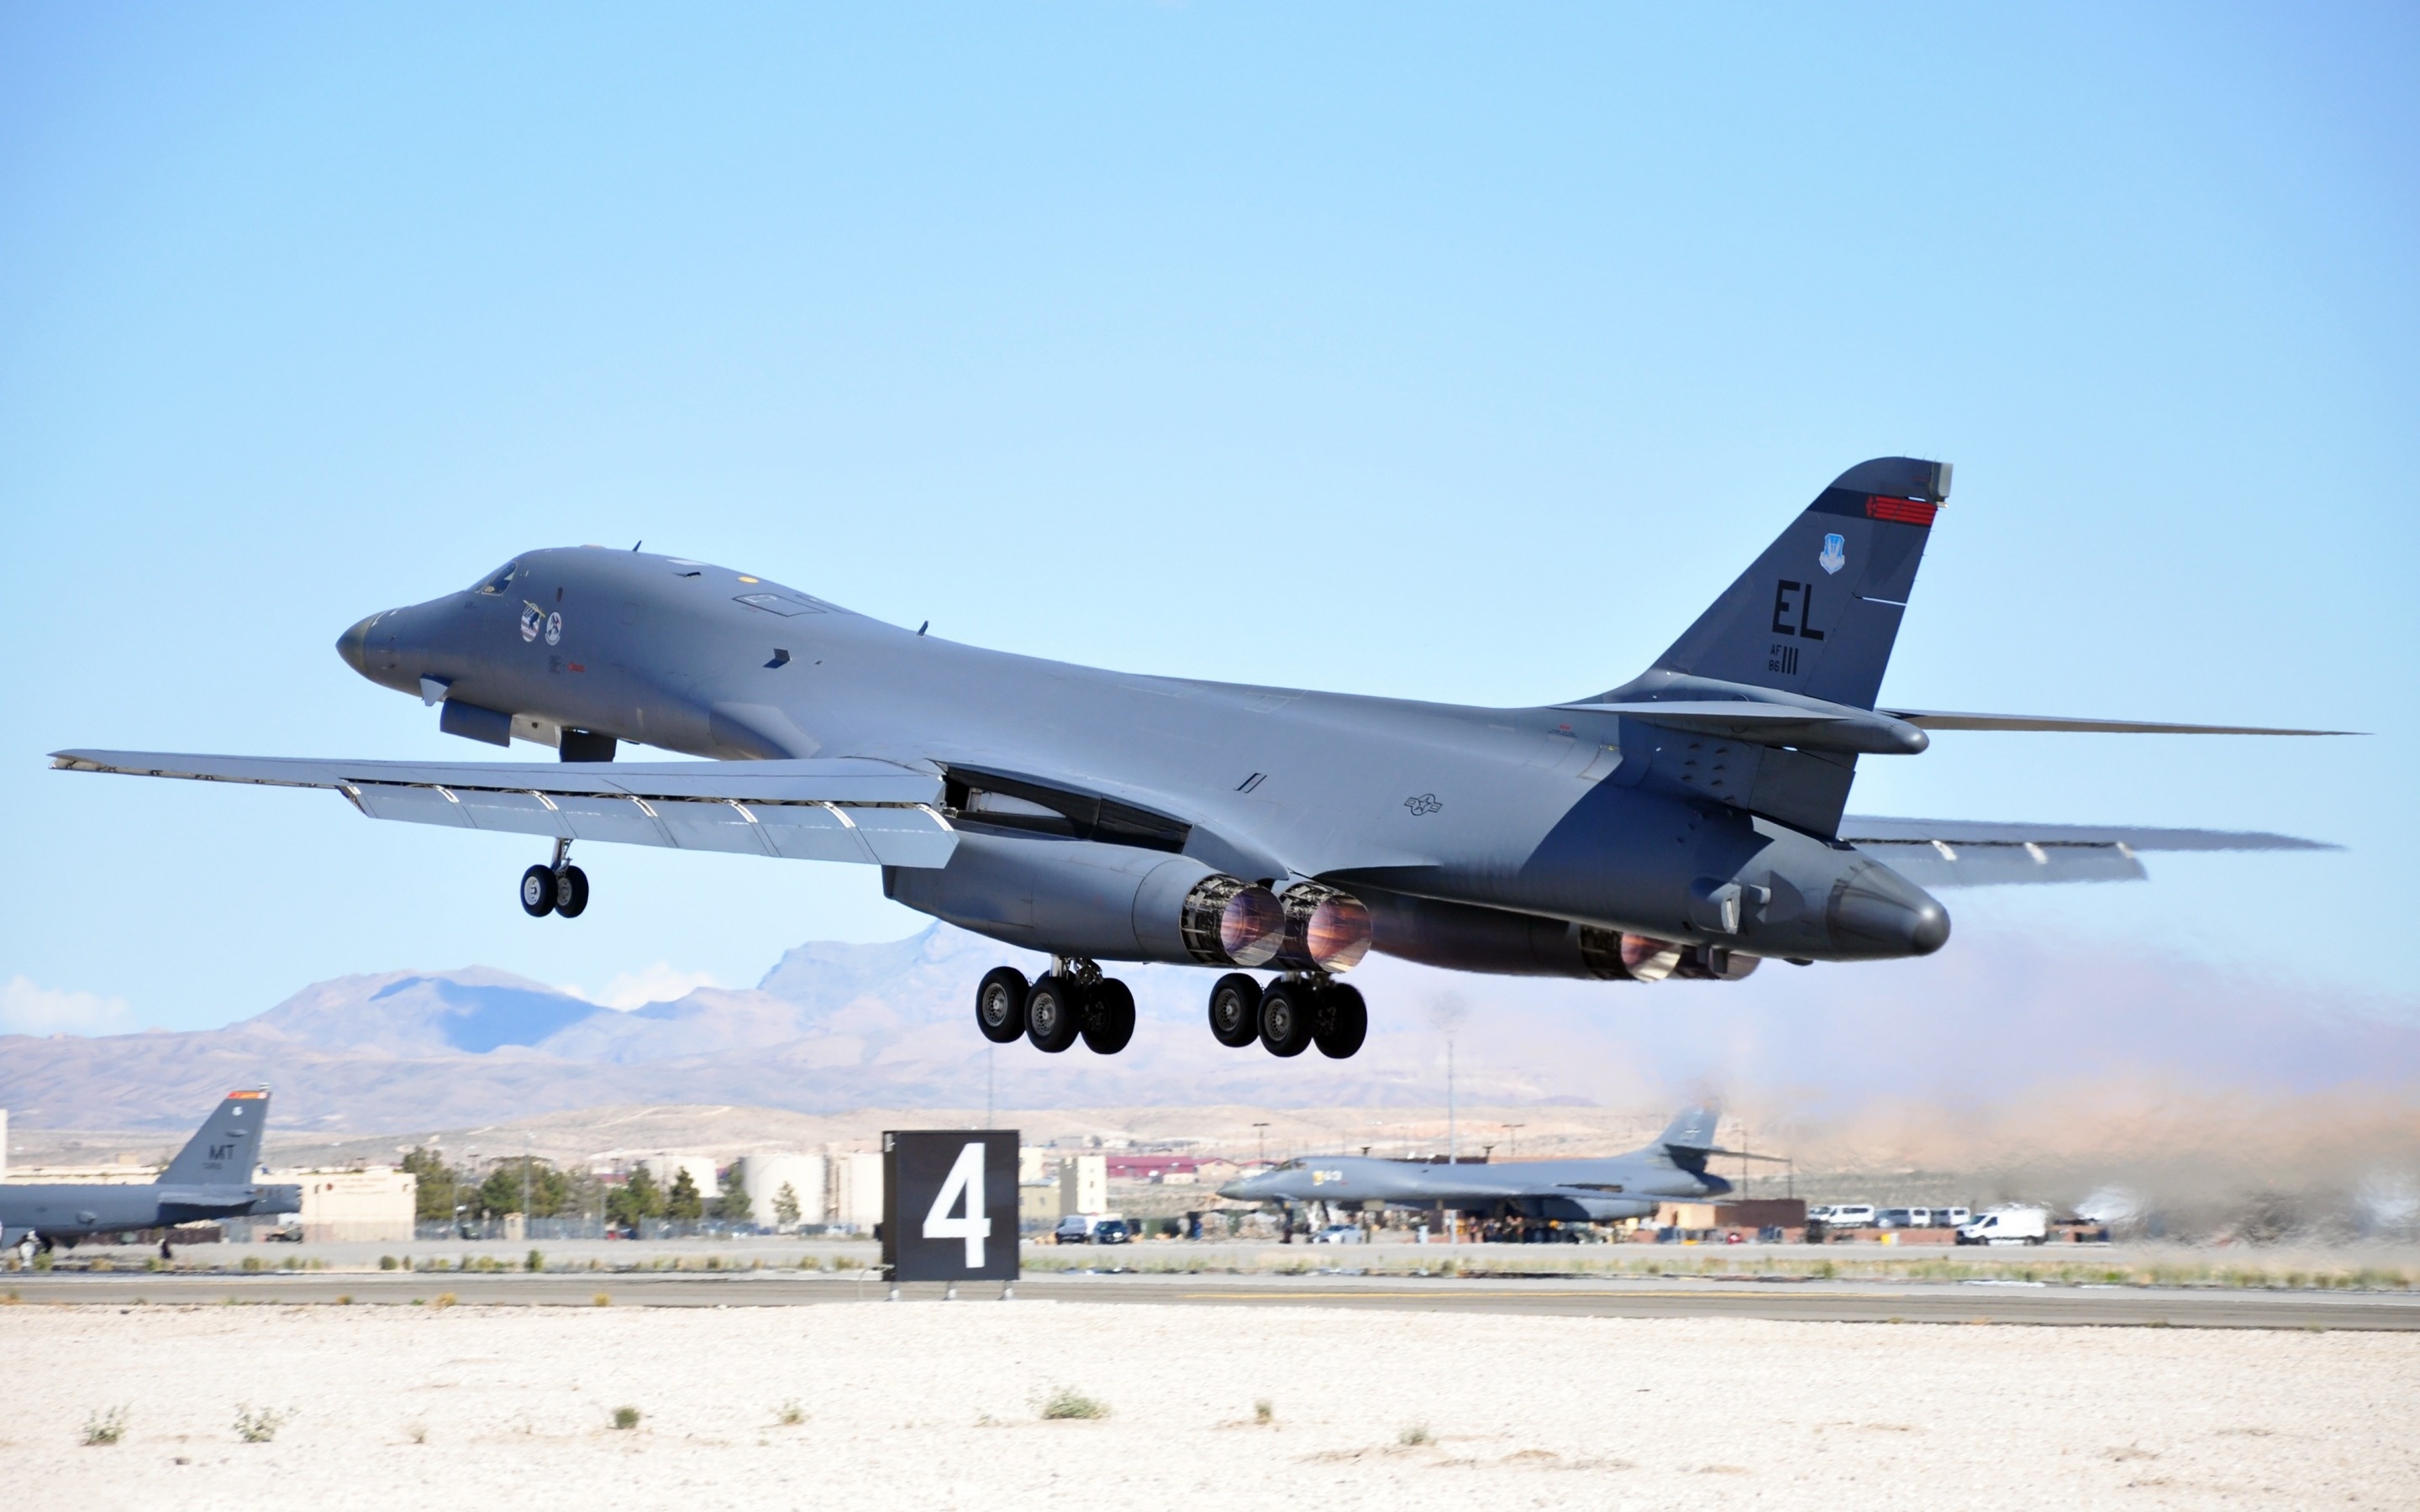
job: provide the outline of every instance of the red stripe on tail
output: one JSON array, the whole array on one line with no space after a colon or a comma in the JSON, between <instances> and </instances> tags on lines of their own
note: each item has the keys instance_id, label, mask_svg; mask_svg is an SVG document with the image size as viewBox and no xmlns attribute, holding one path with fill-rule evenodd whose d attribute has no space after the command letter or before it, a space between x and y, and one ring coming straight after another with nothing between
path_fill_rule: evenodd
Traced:
<instances>
[{"instance_id":1,"label":"red stripe on tail","mask_svg":"<svg viewBox=\"0 0 2420 1512\"><path fill-rule=\"evenodd\" d=\"M1870 518L1929 527L1933 523L1939 505L1928 501L1884 496L1869 496L1867 501L1867 514Z\"/></svg>"}]
</instances>

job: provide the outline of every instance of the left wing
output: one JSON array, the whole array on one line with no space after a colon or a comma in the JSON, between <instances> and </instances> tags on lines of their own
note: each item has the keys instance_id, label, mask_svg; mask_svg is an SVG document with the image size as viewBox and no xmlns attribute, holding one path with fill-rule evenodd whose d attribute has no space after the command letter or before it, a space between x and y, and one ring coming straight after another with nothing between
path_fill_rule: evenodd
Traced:
<instances>
[{"instance_id":1,"label":"left wing","mask_svg":"<svg viewBox=\"0 0 2420 1512\"><path fill-rule=\"evenodd\" d=\"M942 778L884 762L857 758L630 764L414 763L70 750L52 753L56 769L334 790L367 817L557 838L917 868L943 867L958 837L940 812Z\"/></svg>"},{"instance_id":2,"label":"left wing","mask_svg":"<svg viewBox=\"0 0 2420 1512\"><path fill-rule=\"evenodd\" d=\"M2342 847L2277 834L2189 829L1917 820L1850 815L1840 822L1838 837L1924 887L2145 879L2147 873L2136 856L2141 852L2277 850L2332 851Z\"/></svg>"}]
</instances>

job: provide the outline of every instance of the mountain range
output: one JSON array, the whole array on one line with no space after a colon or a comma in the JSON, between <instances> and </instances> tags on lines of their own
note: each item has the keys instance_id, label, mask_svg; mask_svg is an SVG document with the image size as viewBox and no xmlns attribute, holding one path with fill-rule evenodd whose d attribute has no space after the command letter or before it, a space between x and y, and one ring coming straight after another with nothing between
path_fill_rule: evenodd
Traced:
<instances>
[{"instance_id":1,"label":"mountain range","mask_svg":"<svg viewBox=\"0 0 2420 1512\"><path fill-rule=\"evenodd\" d=\"M2344 1003L2288 981L2255 981L2182 962L2010 936L1969 938L1931 960L1862 967L1766 967L1743 983L1625 984L1465 977L1374 956L1354 975L1373 1006L1370 1042L1351 1062L1219 1048L1202 1022L1208 972L1163 965L1122 968L1139 1001L1134 1043L1117 1057L987 1045L969 1023L974 982L1005 958L1032 974L1047 964L940 924L903 940L875 944L808 943L787 952L752 990L706 989L625 1011L489 967L349 976L310 985L256 1017L212 1031L0 1037L0 1102L23 1128L165 1129L188 1125L230 1086L272 1085L281 1125L318 1134L461 1127L603 1104L729 1103L825 1114L864 1107L1078 1107L1233 1104L1293 1107L1434 1105L1445 1101L1449 1041L1461 1100L1493 1104L1603 1103L1646 1106L1702 1093L1774 1113L1837 1114L1891 1099L1985 1111L2086 1083L2128 1082L2195 1096L2291 1097L2420 1088L2420 1017L2410 1003Z\"/></svg>"}]
</instances>

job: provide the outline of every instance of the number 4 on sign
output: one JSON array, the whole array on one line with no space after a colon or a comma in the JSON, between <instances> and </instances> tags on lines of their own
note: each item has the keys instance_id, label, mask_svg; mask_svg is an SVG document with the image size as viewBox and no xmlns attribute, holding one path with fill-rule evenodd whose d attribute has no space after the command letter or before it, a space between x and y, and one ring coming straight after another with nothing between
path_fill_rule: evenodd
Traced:
<instances>
[{"instance_id":1,"label":"number 4 on sign","mask_svg":"<svg viewBox=\"0 0 2420 1512\"><path fill-rule=\"evenodd\" d=\"M928 1240L963 1239L965 1246L965 1266L970 1270L981 1270L985 1263L984 1247L991 1227L985 1210L984 1165L985 1147L979 1143L965 1144L923 1223L923 1237ZM964 1199L964 1217L949 1217L950 1210Z\"/></svg>"}]
</instances>

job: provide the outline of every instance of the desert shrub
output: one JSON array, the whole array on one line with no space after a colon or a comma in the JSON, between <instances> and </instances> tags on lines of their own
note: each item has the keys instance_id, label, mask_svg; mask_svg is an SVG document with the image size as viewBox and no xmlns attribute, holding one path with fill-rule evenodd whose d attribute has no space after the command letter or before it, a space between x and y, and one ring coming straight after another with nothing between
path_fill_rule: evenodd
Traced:
<instances>
[{"instance_id":1,"label":"desert shrub","mask_svg":"<svg viewBox=\"0 0 2420 1512\"><path fill-rule=\"evenodd\" d=\"M635 1428L640 1423L642 1416L641 1411L633 1406L625 1405L614 1409L612 1414L612 1427L617 1430L628 1430Z\"/></svg>"},{"instance_id":2,"label":"desert shrub","mask_svg":"<svg viewBox=\"0 0 2420 1512\"><path fill-rule=\"evenodd\" d=\"M1040 1413L1044 1420L1089 1420L1105 1418L1110 1415L1110 1410L1107 1404L1067 1386L1060 1386L1043 1403Z\"/></svg>"},{"instance_id":3,"label":"desert shrub","mask_svg":"<svg viewBox=\"0 0 2420 1512\"><path fill-rule=\"evenodd\" d=\"M1273 1402L1268 1398L1259 1398L1254 1401L1254 1421L1261 1425L1268 1425L1274 1422Z\"/></svg>"},{"instance_id":4,"label":"desert shrub","mask_svg":"<svg viewBox=\"0 0 2420 1512\"><path fill-rule=\"evenodd\" d=\"M1415 1424L1405 1427L1398 1434L1398 1443L1406 1446L1426 1445L1434 1441L1430 1427L1425 1424Z\"/></svg>"},{"instance_id":5,"label":"desert shrub","mask_svg":"<svg viewBox=\"0 0 2420 1512\"><path fill-rule=\"evenodd\" d=\"M248 1405L239 1407L235 1427L240 1442L247 1443L265 1443L272 1441L278 1432L290 1419L293 1414L266 1408L254 1408Z\"/></svg>"},{"instance_id":6,"label":"desert shrub","mask_svg":"<svg viewBox=\"0 0 2420 1512\"><path fill-rule=\"evenodd\" d=\"M797 1398L783 1400L776 1413L777 1421L781 1426L793 1427L803 1423L805 1415L802 1406Z\"/></svg>"},{"instance_id":7,"label":"desert shrub","mask_svg":"<svg viewBox=\"0 0 2420 1512\"><path fill-rule=\"evenodd\" d=\"M119 1443L127 1429L128 1409L123 1405L89 1414L82 1429L81 1443L88 1446L113 1445Z\"/></svg>"}]
</instances>

